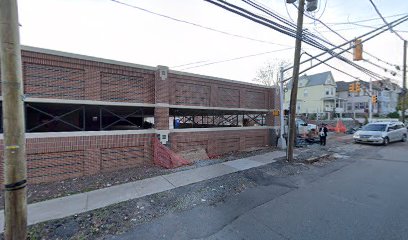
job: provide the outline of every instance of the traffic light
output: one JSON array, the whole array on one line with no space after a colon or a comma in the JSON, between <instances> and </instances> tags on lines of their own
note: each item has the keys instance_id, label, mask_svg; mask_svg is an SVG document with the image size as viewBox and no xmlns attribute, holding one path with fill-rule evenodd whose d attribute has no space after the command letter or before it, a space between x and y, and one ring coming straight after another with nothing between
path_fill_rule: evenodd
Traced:
<instances>
[{"instance_id":1,"label":"traffic light","mask_svg":"<svg viewBox=\"0 0 408 240\"><path fill-rule=\"evenodd\" d=\"M377 103L377 97L378 96L374 95L370 98L372 98L372 103Z\"/></svg>"},{"instance_id":2,"label":"traffic light","mask_svg":"<svg viewBox=\"0 0 408 240\"><path fill-rule=\"evenodd\" d=\"M361 89L360 88L360 83L358 82L356 83L355 84L355 92L359 93Z\"/></svg>"},{"instance_id":3,"label":"traffic light","mask_svg":"<svg viewBox=\"0 0 408 240\"><path fill-rule=\"evenodd\" d=\"M349 92L355 92L355 83L351 83L350 85L349 83Z\"/></svg>"},{"instance_id":4,"label":"traffic light","mask_svg":"<svg viewBox=\"0 0 408 240\"><path fill-rule=\"evenodd\" d=\"M361 39L355 39L353 45L354 43L353 48L353 60L356 61L363 60L363 56L362 55L363 51L363 47Z\"/></svg>"},{"instance_id":5,"label":"traffic light","mask_svg":"<svg viewBox=\"0 0 408 240\"><path fill-rule=\"evenodd\" d=\"M287 116L289 115L289 110L287 109L284 110L284 115Z\"/></svg>"}]
</instances>

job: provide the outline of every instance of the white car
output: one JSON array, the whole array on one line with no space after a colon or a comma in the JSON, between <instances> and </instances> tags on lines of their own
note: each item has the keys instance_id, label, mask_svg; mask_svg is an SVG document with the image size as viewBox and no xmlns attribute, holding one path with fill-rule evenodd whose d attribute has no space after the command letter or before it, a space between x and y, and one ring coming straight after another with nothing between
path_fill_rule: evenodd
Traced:
<instances>
[{"instance_id":1,"label":"white car","mask_svg":"<svg viewBox=\"0 0 408 240\"><path fill-rule=\"evenodd\" d=\"M362 129L357 131L353 136L354 142L359 143L367 143L388 145L388 143L398 141L406 142L407 138L407 129L402 122L376 122L374 123L370 123L362 127Z\"/></svg>"}]
</instances>

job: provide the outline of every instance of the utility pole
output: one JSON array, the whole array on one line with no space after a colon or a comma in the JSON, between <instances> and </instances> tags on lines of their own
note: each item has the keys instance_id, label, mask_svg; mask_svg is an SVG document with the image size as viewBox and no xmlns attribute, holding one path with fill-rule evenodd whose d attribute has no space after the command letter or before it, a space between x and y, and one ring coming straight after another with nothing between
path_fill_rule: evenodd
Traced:
<instances>
[{"instance_id":1,"label":"utility pole","mask_svg":"<svg viewBox=\"0 0 408 240\"><path fill-rule=\"evenodd\" d=\"M1 68L1 77L3 104L4 156L4 202L5 200L4 215L5 223L4 236L6 240L22 240L27 238L27 212L26 189L26 174L27 176L25 153L25 134L23 92L21 54L19 34L19 30L17 0L0 0L0 46Z\"/></svg>"},{"instance_id":2,"label":"utility pole","mask_svg":"<svg viewBox=\"0 0 408 240\"><path fill-rule=\"evenodd\" d=\"M280 79L279 83L280 91L280 135L278 141L278 147L281 149L285 149L287 148L286 144L286 140L285 140L283 135L285 130L284 117L284 95L283 80L283 76L284 70L283 72L283 67L280 67Z\"/></svg>"},{"instance_id":3,"label":"utility pole","mask_svg":"<svg viewBox=\"0 0 408 240\"><path fill-rule=\"evenodd\" d=\"M404 46L403 55L403 93L402 110L402 122L405 123L405 119L406 103L406 90L407 92L406 83L406 77L407 71L406 67L407 51L407 40L404 40L404 43L403 48Z\"/></svg>"},{"instance_id":4,"label":"utility pole","mask_svg":"<svg viewBox=\"0 0 408 240\"><path fill-rule=\"evenodd\" d=\"M298 9L297 29L296 36L296 40L294 60L294 65L293 69L292 82L291 95L289 109L289 130L287 158L288 162L293 162L293 154L296 136L296 127L295 123L296 113L296 105L297 99L299 71L300 65L301 46L303 34L303 19L305 0L299 0Z\"/></svg>"}]
</instances>

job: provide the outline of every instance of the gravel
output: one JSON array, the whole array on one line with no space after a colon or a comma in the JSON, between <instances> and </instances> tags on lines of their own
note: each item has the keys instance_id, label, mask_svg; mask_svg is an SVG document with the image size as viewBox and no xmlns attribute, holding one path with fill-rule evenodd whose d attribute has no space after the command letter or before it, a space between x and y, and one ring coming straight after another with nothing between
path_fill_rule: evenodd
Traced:
<instances>
[{"instance_id":1,"label":"gravel","mask_svg":"<svg viewBox=\"0 0 408 240\"><path fill-rule=\"evenodd\" d=\"M264 147L266 148L255 149L231 153L226 154L215 159L194 161L191 165L173 169L165 169L151 164L147 164L143 166L111 172L65 180L57 182L37 184L29 184L27 190L27 199L28 203L33 203L46 200L94 190L143 179L166 174L210 165L264 153L276 150L276 148L270 147ZM0 190L0 209L4 209L4 199L3 192Z\"/></svg>"},{"instance_id":2,"label":"gravel","mask_svg":"<svg viewBox=\"0 0 408 240\"><path fill-rule=\"evenodd\" d=\"M310 149L304 149L296 152L299 154L294 163L289 163L283 158L274 163L240 172L229 174L216 178L167 191L113 205L108 207L61 219L39 224L29 227L29 239L103 239L126 232L137 225L152 221L157 218L173 212L178 212L186 210L202 205L212 205L221 204L229 198L246 190L254 187L275 184L286 185L285 177L299 175L314 168L322 167L337 159L330 155L313 164L306 164L302 161L314 154L313 147ZM231 160L243 156L231 154L222 159L212 160L216 162ZM197 162L196 166L188 166L183 169L197 167L204 163ZM256 155L270 150L263 149L256 152ZM255 152L248 152L243 155L248 156ZM276 183L276 178L281 179L280 183ZM328 149L318 148L328 153Z\"/></svg>"}]
</instances>

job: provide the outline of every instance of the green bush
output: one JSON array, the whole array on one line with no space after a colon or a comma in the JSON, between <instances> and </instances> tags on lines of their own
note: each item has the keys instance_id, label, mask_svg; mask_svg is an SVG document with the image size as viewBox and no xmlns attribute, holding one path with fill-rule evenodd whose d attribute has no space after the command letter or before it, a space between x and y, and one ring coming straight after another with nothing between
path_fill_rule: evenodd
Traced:
<instances>
[{"instance_id":1,"label":"green bush","mask_svg":"<svg viewBox=\"0 0 408 240\"><path fill-rule=\"evenodd\" d=\"M391 118L399 118L400 116L398 112L393 112L386 115L388 116L386 117Z\"/></svg>"}]
</instances>

